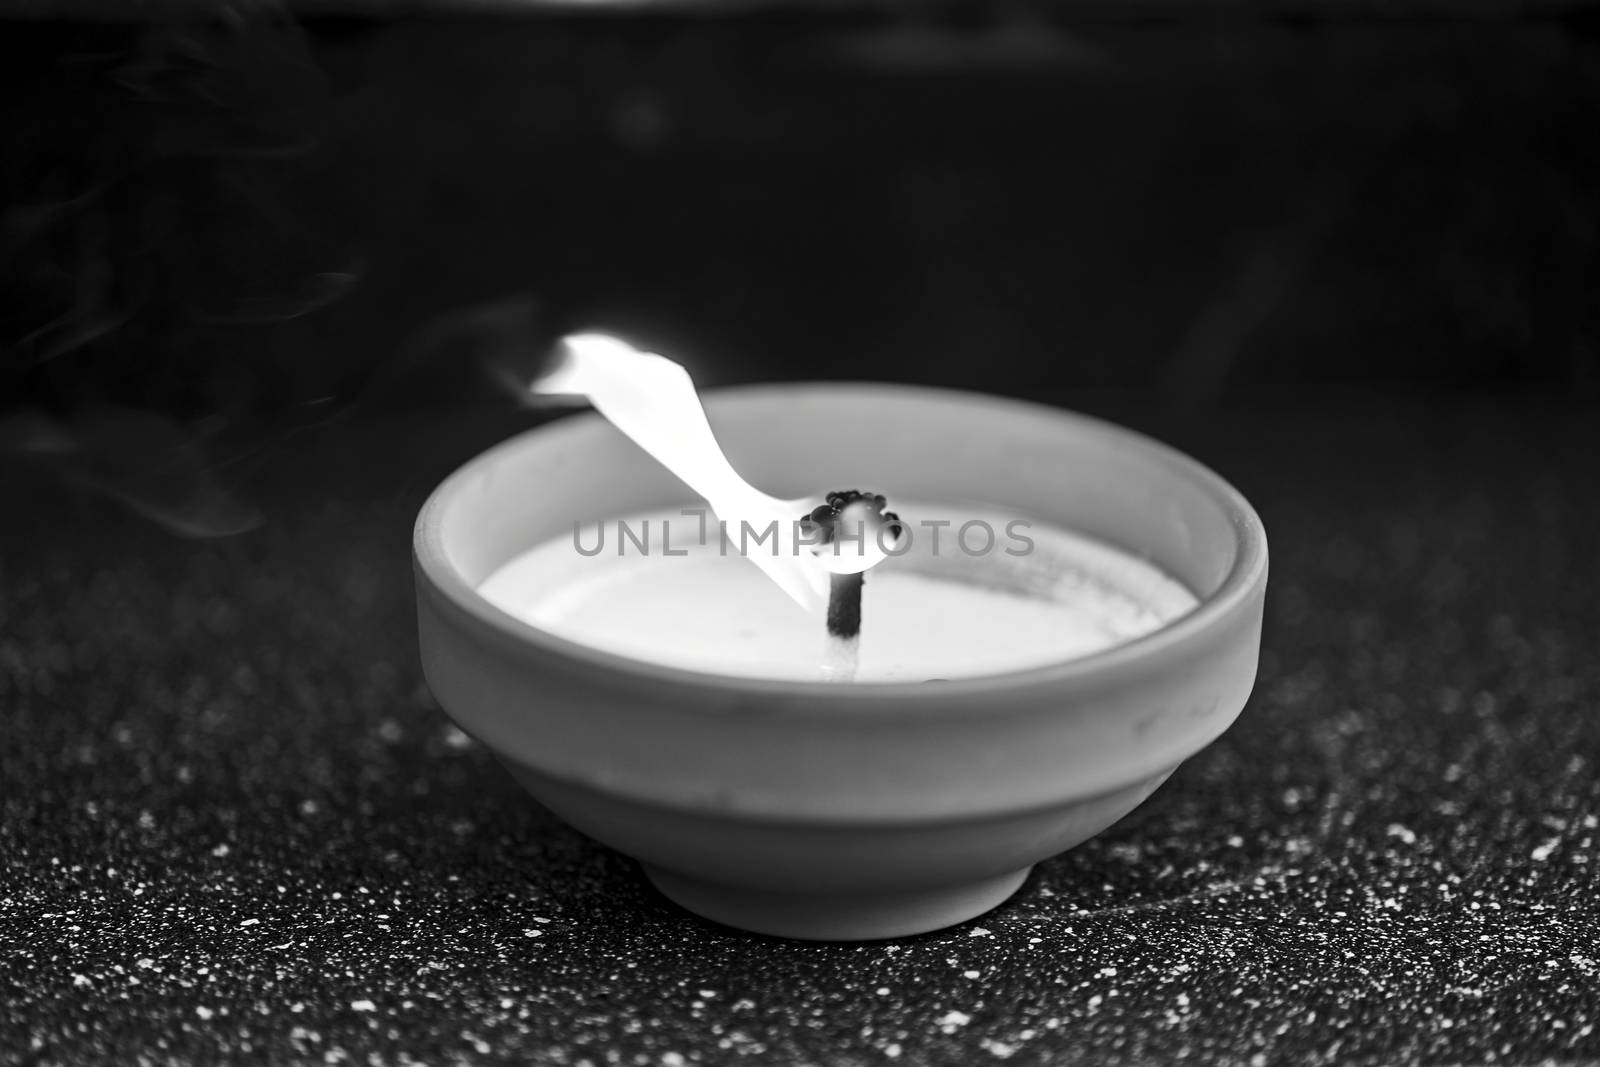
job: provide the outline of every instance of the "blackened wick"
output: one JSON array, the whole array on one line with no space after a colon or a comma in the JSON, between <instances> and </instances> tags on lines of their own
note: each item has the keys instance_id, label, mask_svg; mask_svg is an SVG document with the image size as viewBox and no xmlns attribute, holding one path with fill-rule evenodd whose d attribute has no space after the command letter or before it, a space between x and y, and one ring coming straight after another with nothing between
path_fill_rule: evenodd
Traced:
<instances>
[{"instance_id":1,"label":"blackened wick","mask_svg":"<svg viewBox=\"0 0 1600 1067\"><path fill-rule=\"evenodd\" d=\"M813 543L827 546L838 539L840 522L847 508L857 504L867 504L877 513L893 536L898 538L901 531L900 521L895 513L886 510L886 496L855 490L828 492L825 502L800 518L807 537L814 537L819 529L821 537ZM859 636L861 620L861 595L865 577L864 572L843 574L836 573L831 576L827 620L827 631L834 636L849 639Z\"/></svg>"}]
</instances>

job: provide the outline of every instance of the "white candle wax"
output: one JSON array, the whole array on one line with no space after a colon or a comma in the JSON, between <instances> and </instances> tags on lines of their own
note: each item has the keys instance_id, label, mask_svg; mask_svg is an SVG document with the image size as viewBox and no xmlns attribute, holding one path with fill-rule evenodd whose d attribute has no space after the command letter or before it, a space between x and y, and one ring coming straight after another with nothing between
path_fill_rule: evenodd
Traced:
<instances>
[{"instance_id":1,"label":"white candle wax","mask_svg":"<svg viewBox=\"0 0 1600 1067\"><path fill-rule=\"evenodd\" d=\"M1036 522L1018 527L1012 517L961 508L909 504L896 506L912 533L910 550L867 571L856 682L922 681L1001 673L1080 657L1147 634L1191 610L1198 601L1188 589L1149 563L1085 536ZM674 511L622 519L635 538L648 532L648 552L620 534L617 521L593 524L535 547L505 564L480 585L480 594L509 614L564 638L630 658L713 674L792 680L819 679L826 631L822 617L803 610L758 568L740 557L737 530L724 546L713 518L701 544L699 520ZM993 545L983 554L984 530L974 526L963 544L956 531L975 519L994 533ZM953 521L937 531L919 525L919 516Z\"/></svg>"}]
</instances>

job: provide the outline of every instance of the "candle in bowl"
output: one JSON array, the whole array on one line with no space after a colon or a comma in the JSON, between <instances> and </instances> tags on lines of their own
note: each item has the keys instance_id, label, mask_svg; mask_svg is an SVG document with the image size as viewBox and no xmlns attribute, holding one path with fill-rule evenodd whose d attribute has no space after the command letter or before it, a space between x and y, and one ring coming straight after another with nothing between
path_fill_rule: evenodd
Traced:
<instances>
[{"instance_id":1,"label":"candle in bowl","mask_svg":"<svg viewBox=\"0 0 1600 1067\"><path fill-rule=\"evenodd\" d=\"M1117 579L1162 617L1138 634L1092 651L1061 644L1011 664L974 649L943 649L935 684L924 661L897 673L873 654L873 585L894 582L893 558L868 573L860 680L843 685L761 657L724 663L661 651L677 636L674 618L633 630L631 646L610 647L562 624L604 578L545 571L516 603L490 598L531 550L572 539L574 527L632 516L679 513L685 486L597 414L576 415L510 440L471 461L436 489L417 520L415 546L421 649L428 683L458 725L488 746L535 797L581 831L640 860L655 885L689 910L735 927L784 936L835 939L890 937L935 929L979 915L1014 893L1036 861L1075 845L1117 821L1236 719L1254 683L1267 567L1266 537L1251 506L1216 474L1169 448L1119 427L1059 410L981 395L893 385L772 385L711 392L705 401L711 424L733 467L752 484L796 500L820 487L876 487L938 519L977 515L1031 520L1056 552L1003 558L946 557L950 574L911 572L993 593L1007 582L1038 592L1028 561L1067 558L1063 591L1110 557ZM750 564L749 560L690 557L609 558L615 605L648 588L631 566ZM996 631L1020 648L1032 637L1008 626Z\"/></svg>"}]
</instances>

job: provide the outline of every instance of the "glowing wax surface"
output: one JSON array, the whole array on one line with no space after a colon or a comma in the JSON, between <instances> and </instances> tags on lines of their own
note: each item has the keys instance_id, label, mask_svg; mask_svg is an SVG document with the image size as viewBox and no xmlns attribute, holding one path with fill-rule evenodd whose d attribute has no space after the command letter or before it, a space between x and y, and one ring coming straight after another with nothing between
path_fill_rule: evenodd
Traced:
<instances>
[{"instance_id":1,"label":"glowing wax surface","mask_svg":"<svg viewBox=\"0 0 1600 1067\"><path fill-rule=\"evenodd\" d=\"M982 515L998 534L992 551L981 556L960 551L953 527L940 531L937 554L923 530L915 530L912 552L882 562L865 575L857 682L922 681L1002 673L1081 657L1150 633L1194 608L1198 601L1186 587L1144 561L1082 535L1036 523L1024 530L1034 545L1024 556L1006 554L1025 546L1006 534L1006 516ZM792 680L818 680L826 634L822 615L805 612L732 544L723 555L713 521L707 544L699 544L699 522L673 511L624 519L635 536L648 529L648 554L619 536L615 520L596 526L546 542L511 560L480 584L480 594L505 612L564 638L627 657L713 674ZM951 516L952 509L909 506L900 513L915 525L917 514ZM956 527L975 513L966 508L956 516ZM663 528L670 530L670 546L662 545Z\"/></svg>"}]
</instances>

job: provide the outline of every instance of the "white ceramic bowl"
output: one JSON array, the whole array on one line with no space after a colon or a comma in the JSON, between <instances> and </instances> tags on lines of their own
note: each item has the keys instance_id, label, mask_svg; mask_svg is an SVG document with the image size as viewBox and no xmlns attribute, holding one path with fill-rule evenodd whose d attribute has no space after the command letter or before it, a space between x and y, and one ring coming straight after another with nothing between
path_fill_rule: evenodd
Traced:
<instances>
[{"instance_id":1,"label":"white ceramic bowl","mask_svg":"<svg viewBox=\"0 0 1600 1067\"><path fill-rule=\"evenodd\" d=\"M1199 608L1150 635L1087 657L1014 673L931 684L842 685L720 677L621 658L527 625L484 600L476 586L512 557L583 522L687 504L684 487L595 414L576 415L511 439L469 462L436 489L415 526L415 562L423 670L440 703L460 727L489 747L536 798L578 829L639 860L658 889L692 911L729 925L780 936L821 939L881 938L927 931L975 917L1009 897L1036 861L1076 845L1120 819L1236 719L1255 682L1268 554L1260 519L1239 493L1202 465L1139 434L1074 413L976 394L887 385L772 385L710 392L704 400L713 426L736 470L769 493L798 497L822 486L880 485L908 498L989 503L1080 531L1154 562L1197 593Z\"/></svg>"}]
</instances>

